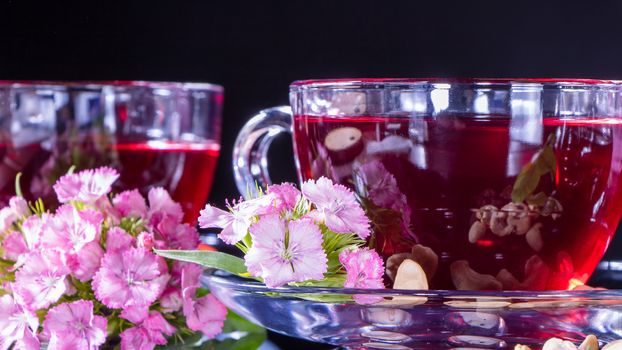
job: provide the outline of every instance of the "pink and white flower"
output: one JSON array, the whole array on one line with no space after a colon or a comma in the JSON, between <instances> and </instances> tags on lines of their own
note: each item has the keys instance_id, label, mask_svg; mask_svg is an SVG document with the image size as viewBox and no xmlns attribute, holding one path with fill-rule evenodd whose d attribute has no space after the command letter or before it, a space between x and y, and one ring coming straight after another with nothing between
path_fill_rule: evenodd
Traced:
<instances>
[{"instance_id":1,"label":"pink and white flower","mask_svg":"<svg viewBox=\"0 0 622 350\"><path fill-rule=\"evenodd\" d=\"M229 212L219 209L208 204L204 209L200 211L199 224L200 228L212 228L210 227L223 228L219 236L226 244L235 244L244 238L247 234L250 226L256 216L265 214L276 209L272 206L274 199L274 194L269 194L253 199L241 202L231 207Z\"/></svg>"},{"instance_id":2,"label":"pink and white flower","mask_svg":"<svg viewBox=\"0 0 622 350\"><path fill-rule=\"evenodd\" d=\"M50 335L48 349L52 350L59 349L95 350L105 343L107 331L107 318L93 314L93 302L85 300L80 300L74 302L61 304L49 310L47 314L43 325L46 333Z\"/></svg>"},{"instance_id":3,"label":"pink and white flower","mask_svg":"<svg viewBox=\"0 0 622 350\"><path fill-rule=\"evenodd\" d=\"M94 275L99 269L101 265L101 261L104 255L104 251L99 242L94 241L87 244L82 248L78 254L72 254L69 256L70 264L69 264L73 275L79 280L83 282L86 282L92 279Z\"/></svg>"},{"instance_id":4,"label":"pink and white flower","mask_svg":"<svg viewBox=\"0 0 622 350\"><path fill-rule=\"evenodd\" d=\"M39 320L36 314L20 305L9 295L4 295L0 297L0 350L7 350L13 345L13 349L40 350L40 345L37 336L37 332L39 325Z\"/></svg>"},{"instance_id":5,"label":"pink and white flower","mask_svg":"<svg viewBox=\"0 0 622 350\"><path fill-rule=\"evenodd\" d=\"M182 270L181 284L183 303L183 313L186 318L186 325L192 330L201 332L210 339L214 338L222 329L227 314L227 310L225 306L211 294L206 295L197 299L196 292L199 286L199 277L203 270L201 266L194 264L185 264Z\"/></svg>"},{"instance_id":6,"label":"pink and white flower","mask_svg":"<svg viewBox=\"0 0 622 350\"><path fill-rule=\"evenodd\" d=\"M245 263L250 273L254 276L262 278L268 287L278 287L290 282L299 282L307 280L322 280L327 270L327 258L322 246L323 238L318 226L309 220L303 219L286 222L280 218L278 214L271 214L262 217L249 228L253 243L245 258Z\"/></svg>"},{"instance_id":7,"label":"pink and white flower","mask_svg":"<svg viewBox=\"0 0 622 350\"><path fill-rule=\"evenodd\" d=\"M154 349L156 345L165 345L167 342L165 335L170 336L175 333L175 328L169 324L159 312L155 311L151 311L146 319L136 326L126 330L120 334L121 340L121 350L134 350L138 349L145 350L150 350Z\"/></svg>"},{"instance_id":8,"label":"pink and white flower","mask_svg":"<svg viewBox=\"0 0 622 350\"><path fill-rule=\"evenodd\" d=\"M49 248L57 248L69 253L79 253L83 246L99 238L101 224L103 221L103 215L98 211L87 209L81 211L71 205L66 204L58 208L55 214L50 221L43 233L42 240L43 246Z\"/></svg>"},{"instance_id":9,"label":"pink and white flower","mask_svg":"<svg viewBox=\"0 0 622 350\"><path fill-rule=\"evenodd\" d=\"M97 299L110 308L123 308L131 306L140 306L149 305L159 297L164 289L170 277L167 273L162 272L167 266L162 258L142 248L131 248L120 252L109 252L104 256L101 267L93 279L92 285Z\"/></svg>"},{"instance_id":10,"label":"pink and white flower","mask_svg":"<svg viewBox=\"0 0 622 350\"><path fill-rule=\"evenodd\" d=\"M172 200L169 193L164 189L160 187L156 187L151 189L148 193L149 207L148 213L149 221L153 226L159 223L162 219L166 217L170 218L178 223L182 221L184 214L181 205Z\"/></svg>"},{"instance_id":11,"label":"pink and white flower","mask_svg":"<svg viewBox=\"0 0 622 350\"><path fill-rule=\"evenodd\" d=\"M356 248L351 250L345 249L339 256L339 260L344 267L347 275L344 287L348 288L371 289L380 289L384 288L383 277L384 269L383 262L377 252L368 248ZM355 295L355 301L362 304L367 304L376 302L383 299L378 297L363 295Z\"/></svg>"},{"instance_id":12,"label":"pink and white flower","mask_svg":"<svg viewBox=\"0 0 622 350\"><path fill-rule=\"evenodd\" d=\"M66 277L70 272L64 254L57 250L45 250L33 252L29 254L23 266L15 273L15 282L13 285L13 290L16 298L29 309L34 310L38 310L47 307L58 300L67 291L66 281Z\"/></svg>"},{"instance_id":13,"label":"pink and white flower","mask_svg":"<svg viewBox=\"0 0 622 350\"><path fill-rule=\"evenodd\" d=\"M0 209L0 233L8 230L12 228L13 223L24 216L28 215L30 212L28 205L24 198L15 196L9 200L9 206Z\"/></svg>"},{"instance_id":14,"label":"pink and white flower","mask_svg":"<svg viewBox=\"0 0 622 350\"><path fill-rule=\"evenodd\" d=\"M115 196L112 201L115 209L117 210L120 216L125 217L135 217L146 218L148 210L146 202L144 198L137 189L133 190L124 191Z\"/></svg>"},{"instance_id":15,"label":"pink and white flower","mask_svg":"<svg viewBox=\"0 0 622 350\"><path fill-rule=\"evenodd\" d=\"M53 187L57 195L59 202L64 203L74 200L82 201L89 203L93 203L110 192L112 183L119 177L119 173L114 169L107 167L100 167L102 168L85 170L78 173L67 174L61 177Z\"/></svg>"},{"instance_id":16,"label":"pink and white flower","mask_svg":"<svg viewBox=\"0 0 622 350\"><path fill-rule=\"evenodd\" d=\"M2 242L3 254L3 258L14 261L19 261L20 257L29 252L29 250L23 235L21 232L13 231L6 236Z\"/></svg>"},{"instance_id":17,"label":"pink and white flower","mask_svg":"<svg viewBox=\"0 0 622 350\"><path fill-rule=\"evenodd\" d=\"M187 224L181 224L171 218L165 217L155 226L156 238L155 236L156 241L161 241L162 249L180 249L191 250L196 248L200 241L198 232L194 227Z\"/></svg>"},{"instance_id":18,"label":"pink and white flower","mask_svg":"<svg viewBox=\"0 0 622 350\"><path fill-rule=\"evenodd\" d=\"M135 244L135 238L129 235L126 231L119 227L112 227L106 234L106 252L111 253L118 252L126 250L130 247L133 247Z\"/></svg>"},{"instance_id":19,"label":"pink and white flower","mask_svg":"<svg viewBox=\"0 0 622 350\"><path fill-rule=\"evenodd\" d=\"M274 195L275 199L275 206L278 211L287 210L293 210L298 202L301 196L301 192L293 185L288 183L284 183L279 185L272 185L267 187L267 193Z\"/></svg>"},{"instance_id":20,"label":"pink and white flower","mask_svg":"<svg viewBox=\"0 0 622 350\"><path fill-rule=\"evenodd\" d=\"M307 198L316 206L316 210L310 213L311 217L320 222L324 222L327 227L334 232L339 233L354 233L363 239L367 238L370 234L369 220L361 207L357 202L352 192L344 186L339 184L334 184L329 178L321 177L316 181L310 180L302 184L302 193Z\"/></svg>"}]
</instances>

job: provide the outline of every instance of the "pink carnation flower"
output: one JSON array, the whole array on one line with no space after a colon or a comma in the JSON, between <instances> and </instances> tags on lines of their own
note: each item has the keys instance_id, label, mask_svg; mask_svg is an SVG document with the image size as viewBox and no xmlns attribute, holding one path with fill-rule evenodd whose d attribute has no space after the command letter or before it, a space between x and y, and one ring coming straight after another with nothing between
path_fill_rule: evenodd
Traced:
<instances>
[{"instance_id":1,"label":"pink carnation flower","mask_svg":"<svg viewBox=\"0 0 622 350\"><path fill-rule=\"evenodd\" d=\"M67 174L61 177L53 187L57 195L59 202L64 203L75 200L91 203L95 202L100 198L110 192L112 183L118 179L119 175L117 171L108 167L103 167L96 169L90 169L79 172L80 173Z\"/></svg>"},{"instance_id":2,"label":"pink carnation flower","mask_svg":"<svg viewBox=\"0 0 622 350\"><path fill-rule=\"evenodd\" d=\"M162 249L180 249L191 250L196 248L200 241L198 232L194 227L187 224L181 224L176 221L169 218L163 218L156 226L155 232L157 233L156 240L161 241Z\"/></svg>"},{"instance_id":3,"label":"pink carnation flower","mask_svg":"<svg viewBox=\"0 0 622 350\"><path fill-rule=\"evenodd\" d=\"M119 227L112 227L106 234L106 251L110 253L115 252L120 252L126 250L130 247L133 247L135 243L135 238L129 235L126 231Z\"/></svg>"},{"instance_id":4,"label":"pink carnation flower","mask_svg":"<svg viewBox=\"0 0 622 350\"><path fill-rule=\"evenodd\" d=\"M324 274L327 270L327 258L322 246L322 235L318 227L312 221L304 219L286 222L281 219L278 214L272 214L263 217L249 228L253 243L252 247L245 256L245 263L250 273L254 276L262 278L268 287L278 287L290 282L299 282L311 279L319 280L324 278Z\"/></svg>"},{"instance_id":5,"label":"pink carnation flower","mask_svg":"<svg viewBox=\"0 0 622 350\"><path fill-rule=\"evenodd\" d=\"M145 200L138 190L135 189L122 192L115 196L112 201L115 208L122 217L136 217L145 218L147 215L148 208Z\"/></svg>"},{"instance_id":6,"label":"pink carnation flower","mask_svg":"<svg viewBox=\"0 0 622 350\"><path fill-rule=\"evenodd\" d=\"M301 192L293 185L288 183L284 183L279 185L274 185L268 186L267 191L268 194L273 194L275 197L275 206L278 211L287 210L293 210L298 202L301 196Z\"/></svg>"},{"instance_id":7,"label":"pink carnation flower","mask_svg":"<svg viewBox=\"0 0 622 350\"><path fill-rule=\"evenodd\" d=\"M154 225L160 222L163 218L168 217L179 223L183 218L183 211L180 204L173 201L169 193L164 189L160 187L153 188L148 192L149 208L148 215L150 224Z\"/></svg>"},{"instance_id":8,"label":"pink carnation flower","mask_svg":"<svg viewBox=\"0 0 622 350\"><path fill-rule=\"evenodd\" d=\"M159 299L160 306L164 312L175 312L180 310L182 306L182 297L181 292L178 287L168 286L164 291Z\"/></svg>"},{"instance_id":9,"label":"pink carnation flower","mask_svg":"<svg viewBox=\"0 0 622 350\"><path fill-rule=\"evenodd\" d=\"M46 250L38 252L32 252L27 258L23 266L15 273L15 281L13 288L16 297L31 310L38 310L47 307L58 300L67 290L65 278L70 272L65 257L60 251L54 250Z\"/></svg>"},{"instance_id":10,"label":"pink carnation flower","mask_svg":"<svg viewBox=\"0 0 622 350\"><path fill-rule=\"evenodd\" d=\"M380 289L384 288L383 278L384 268L382 259L375 251L368 248L357 248L353 250L344 250L339 256L339 260L346 270L347 275L344 287L348 288L371 289ZM362 304L367 304L376 302L383 299L378 297L363 295L355 295L355 301Z\"/></svg>"},{"instance_id":11,"label":"pink carnation flower","mask_svg":"<svg viewBox=\"0 0 622 350\"><path fill-rule=\"evenodd\" d=\"M15 196L9 200L9 206L0 209L0 232L3 232L9 230L15 221L21 218L30 214L30 209L29 211L28 205L24 198Z\"/></svg>"},{"instance_id":12,"label":"pink carnation flower","mask_svg":"<svg viewBox=\"0 0 622 350\"><path fill-rule=\"evenodd\" d=\"M200 228L212 228L210 227L223 228L219 236L226 244L234 244L243 239L246 235L254 217L265 214L273 210L272 204L274 199L274 195L265 195L261 197L241 202L232 207L229 212L219 209L208 204L204 209L200 211L199 224Z\"/></svg>"},{"instance_id":13,"label":"pink carnation flower","mask_svg":"<svg viewBox=\"0 0 622 350\"><path fill-rule=\"evenodd\" d=\"M44 229L50 219L51 215L45 213L40 217L36 215L32 215L22 222L21 231L23 234L26 243L30 251L31 250L38 249L40 246L41 237L42 237Z\"/></svg>"},{"instance_id":14,"label":"pink carnation flower","mask_svg":"<svg viewBox=\"0 0 622 350\"><path fill-rule=\"evenodd\" d=\"M36 314L21 306L9 295L4 295L0 297L0 350L10 349L12 344L14 349L39 350L40 346L37 336L37 332L39 325L39 320Z\"/></svg>"},{"instance_id":15,"label":"pink carnation flower","mask_svg":"<svg viewBox=\"0 0 622 350\"><path fill-rule=\"evenodd\" d=\"M80 300L70 303L64 303L50 309L47 314L43 325L46 333L50 335L48 349L52 350L57 349L67 349L96 350L101 345L105 343L107 331L107 318L100 316L93 315L93 302L85 300Z\"/></svg>"},{"instance_id":16,"label":"pink carnation flower","mask_svg":"<svg viewBox=\"0 0 622 350\"><path fill-rule=\"evenodd\" d=\"M196 299L196 291L199 286L199 279L203 269L201 266L194 264L187 264L183 266L181 279L183 303L183 311L188 328L194 331L201 331L207 338L212 339L222 331L227 313L226 307L211 294Z\"/></svg>"},{"instance_id":17,"label":"pink carnation flower","mask_svg":"<svg viewBox=\"0 0 622 350\"><path fill-rule=\"evenodd\" d=\"M98 211L87 209L80 211L73 206L67 204L58 208L43 233L42 240L43 246L49 248L57 248L69 253L79 253L82 248L87 244L99 238L100 229L103 218L102 214Z\"/></svg>"},{"instance_id":18,"label":"pink carnation flower","mask_svg":"<svg viewBox=\"0 0 622 350\"><path fill-rule=\"evenodd\" d=\"M70 266L72 273L77 279L83 282L90 281L101 265L101 261L104 255L104 251L99 243L99 242L94 241L85 245L78 254L71 254L68 259L71 261Z\"/></svg>"},{"instance_id":19,"label":"pink carnation flower","mask_svg":"<svg viewBox=\"0 0 622 350\"><path fill-rule=\"evenodd\" d=\"M354 233L363 239L367 238L370 234L369 221L360 205L357 202L353 193L344 186L339 184L334 184L329 178L321 177L316 181L310 180L302 184L302 192L318 209L310 213L314 219L320 222L324 222L329 229L337 233Z\"/></svg>"},{"instance_id":20,"label":"pink carnation flower","mask_svg":"<svg viewBox=\"0 0 622 350\"><path fill-rule=\"evenodd\" d=\"M92 285L97 299L110 308L123 308L131 306L142 306L151 304L160 296L170 277L165 271L167 265L162 258L142 248L130 248L124 251L106 253L103 259L101 267L93 279Z\"/></svg>"},{"instance_id":21,"label":"pink carnation flower","mask_svg":"<svg viewBox=\"0 0 622 350\"><path fill-rule=\"evenodd\" d=\"M29 252L29 250L23 235L21 232L13 231L2 240L3 256L6 259L14 261L19 261L20 257Z\"/></svg>"},{"instance_id":22,"label":"pink carnation flower","mask_svg":"<svg viewBox=\"0 0 622 350\"><path fill-rule=\"evenodd\" d=\"M151 311L141 324L123 331L120 335L121 339L121 350L134 350L138 349L143 350L150 350L154 349L156 345L165 345L167 342L165 335L170 336L175 333L175 328L169 324L159 312L155 311Z\"/></svg>"},{"instance_id":23,"label":"pink carnation flower","mask_svg":"<svg viewBox=\"0 0 622 350\"><path fill-rule=\"evenodd\" d=\"M189 328L194 331L199 331L205 335L208 339L212 339L217 335L222 332L227 313L226 307L217 299L211 294L209 294L197 299L191 298L184 298L183 303L183 312L186 319L186 323Z\"/></svg>"}]
</instances>

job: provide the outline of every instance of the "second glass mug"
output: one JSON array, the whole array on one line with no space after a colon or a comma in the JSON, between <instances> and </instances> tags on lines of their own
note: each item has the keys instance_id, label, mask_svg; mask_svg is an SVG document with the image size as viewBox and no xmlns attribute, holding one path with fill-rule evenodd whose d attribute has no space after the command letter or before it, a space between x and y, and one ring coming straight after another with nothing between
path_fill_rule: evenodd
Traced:
<instances>
[{"instance_id":1,"label":"second glass mug","mask_svg":"<svg viewBox=\"0 0 622 350\"><path fill-rule=\"evenodd\" d=\"M28 82L0 81L0 188L0 203L6 203L14 193L14 180L17 173L22 173L21 186L25 196L30 200L41 197L49 201L55 200L51 185L73 165L77 170L110 165L119 171L120 177L114 184L113 192L137 188L145 195L150 188L157 186L165 188L183 207L186 222L196 222L199 211L205 203L210 189L220 148L220 135L223 88L217 85L198 83L149 82L129 81L103 82Z\"/></svg>"},{"instance_id":2,"label":"second glass mug","mask_svg":"<svg viewBox=\"0 0 622 350\"><path fill-rule=\"evenodd\" d=\"M325 176L354 190L372 222L373 235L371 243L384 258L388 277L392 278L396 268L404 258L434 261L425 269L432 289L493 290L538 290L569 289L585 283L602 257L616 229L622 213L622 84L613 81L530 79L364 79L360 80L314 80L294 82L290 87L291 108L286 106L264 110L247 123L236 139L233 164L238 189L244 194L256 184L269 185L267 150L275 135L285 132L292 133L299 182Z\"/></svg>"}]
</instances>

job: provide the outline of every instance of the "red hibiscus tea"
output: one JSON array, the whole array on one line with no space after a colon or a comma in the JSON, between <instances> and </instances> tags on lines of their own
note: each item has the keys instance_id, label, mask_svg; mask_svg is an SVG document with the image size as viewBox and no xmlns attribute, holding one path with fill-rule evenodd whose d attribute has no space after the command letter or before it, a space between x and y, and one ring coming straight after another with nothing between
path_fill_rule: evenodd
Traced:
<instances>
[{"instance_id":1,"label":"red hibiscus tea","mask_svg":"<svg viewBox=\"0 0 622 350\"><path fill-rule=\"evenodd\" d=\"M16 175L21 172L21 187L28 200L42 197L52 202L55 197L51 187L57 179L73 165L80 168L103 166L111 166L119 171L120 177L114 184L113 192L117 193L130 189L139 189L145 197L150 188L158 186L164 188L183 206L186 222L194 222L208 197L219 152L219 145L215 143L196 143L152 142L107 145L100 149L92 143L83 143L79 145L67 146L65 153L74 157L60 156L58 151L51 152L38 145L33 145L15 150L5 145L0 147L0 157L11 161L12 167L6 166L0 168L0 199L6 203L15 192L14 181Z\"/></svg>"},{"instance_id":2,"label":"red hibiscus tea","mask_svg":"<svg viewBox=\"0 0 622 350\"><path fill-rule=\"evenodd\" d=\"M389 278L403 259L410 258L420 262L430 282L430 288L488 290L511 289L566 289L585 282L599 261L617 227L622 207L620 175L622 167L622 124L614 119L564 119L548 116L529 126L502 115L443 114L432 117L319 116L294 115L295 148L302 180L324 176L355 190L371 220L374 233L371 243L385 259Z\"/></svg>"}]
</instances>

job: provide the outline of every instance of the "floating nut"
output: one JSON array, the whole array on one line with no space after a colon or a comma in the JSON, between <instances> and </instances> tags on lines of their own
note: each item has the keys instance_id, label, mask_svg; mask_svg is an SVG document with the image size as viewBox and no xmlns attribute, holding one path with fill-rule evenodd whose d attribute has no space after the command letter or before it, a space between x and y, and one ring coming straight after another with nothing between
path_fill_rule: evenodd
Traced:
<instances>
[{"instance_id":1,"label":"floating nut","mask_svg":"<svg viewBox=\"0 0 622 350\"><path fill-rule=\"evenodd\" d=\"M515 290L522 289L521 287L521 283L515 278L513 274L506 269L501 269L498 273L496 277L497 280L501 283L504 290Z\"/></svg>"},{"instance_id":2,"label":"floating nut","mask_svg":"<svg viewBox=\"0 0 622 350\"><path fill-rule=\"evenodd\" d=\"M578 349L581 350L598 350L599 346L597 337L593 335L588 335L585 339L580 345Z\"/></svg>"},{"instance_id":3,"label":"floating nut","mask_svg":"<svg viewBox=\"0 0 622 350\"><path fill-rule=\"evenodd\" d=\"M520 344L516 344L514 348L514 350L531 350L531 348L529 346Z\"/></svg>"},{"instance_id":4,"label":"floating nut","mask_svg":"<svg viewBox=\"0 0 622 350\"><path fill-rule=\"evenodd\" d=\"M418 244L412 247L412 259L420 265L425 273L429 282L435 274L437 270L438 264L438 256L431 248Z\"/></svg>"},{"instance_id":5,"label":"floating nut","mask_svg":"<svg viewBox=\"0 0 622 350\"><path fill-rule=\"evenodd\" d=\"M476 215L477 219L485 225L489 227L493 214L498 211L497 207L493 205L483 205L478 211L477 209Z\"/></svg>"},{"instance_id":6,"label":"floating nut","mask_svg":"<svg viewBox=\"0 0 622 350\"><path fill-rule=\"evenodd\" d=\"M507 224L507 213L503 211L498 211L493 213L490 223L490 228L493 233L498 236L505 236L511 234L514 229Z\"/></svg>"},{"instance_id":7,"label":"floating nut","mask_svg":"<svg viewBox=\"0 0 622 350\"><path fill-rule=\"evenodd\" d=\"M396 289L419 290L426 290L429 288L428 285L427 278L424 271L420 265L416 262L410 259L405 259L400 265L397 271L393 288Z\"/></svg>"},{"instance_id":8,"label":"floating nut","mask_svg":"<svg viewBox=\"0 0 622 350\"><path fill-rule=\"evenodd\" d=\"M454 300L450 301L444 302L444 304L450 307L456 308L469 309L493 309L504 308L510 305L511 303L506 301L482 300L484 301L478 300L474 301L464 300Z\"/></svg>"},{"instance_id":9,"label":"floating nut","mask_svg":"<svg viewBox=\"0 0 622 350\"><path fill-rule=\"evenodd\" d=\"M394 281L399 267L405 259L412 259L412 253L398 253L392 255L387 259L386 266L386 273L389 278Z\"/></svg>"},{"instance_id":10,"label":"floating nut","mask_svg":"<svg viewBox=\"0 0 622 350\"><path fill-rule=\"evenodd\" d=\"M621 340L617 340L610 342L601 349L603 350L621 350L622 348L622 338Z\"/></svg>"},{"instance_id":11,"label":"floating nut","mask_svg":"<svg viewBox=\"0 0 622 350\"><path fill-rule=\"evenodd\" d=\"M478 273L470 268L468 261L464 260L460 260L450 264L450 271L452 280L457 290L502 290L502 285L494 276Z\"/></svg>"},{"instance_id":12,"label":"floating nut","mask_svg":"<svg viewBox=\"0 0 622 350\"><path fill-rule=\"evenodd\" d=\"M330 156L331 161L336 165L343 164L350 162L362 152L364 148L364 143L362 139L362 132L358 128L352 127L341 127L330 131L324 139L324 144Z\"/></svg>"},{"instance_id":13,"label":"floating nut","mask_svg":"<svg viewBox=\"0 0 622 350\"><path fill-rule=\"evenodd\" d=\"M542 250L543 246L543 241L541 231L542 225L541 223L537 223L527 231L526 236L526 240L528 244L534 251L538 252Z\"/></svg>"},{"instance_id":14,"label":"floating nut","mask_svg":"<svg viewBox=\"0 0 622 350\"><path fill-rule=\"evenodd\" d=\"M577 350L577 348L572 342L563 340L558 338L549 338L544 344L542 348L542 350Z\"/></svg>"},{"instance_id":15,"label":"floating nut","mask_svg":"<svg viewBox=\"0 0 622 350\"><path fill-rule=\"evenodd\" d=\"M485 235L486 231L486 225L479 221L475 221L472 225L469 231L468 235L468 239L470 243L475 243L479 240Z\"/></svg>"},{"instance_id":16,"label":"floating nut","mask_svg":"<svg viewBox=\"0 0 622 350\"><path fill-rule=\"evenodd\" d=\"M428 290L428 285L427 278L421 266L416 262L410 259L404 259L402 263L398 267L393 287L394 289L417 290ZM393 306L411 306L425 303L428 299L425 297L409 296L395 296L389 300L385 300L374 305Z\"/></svg>"},{"instance_id":17,"label":"floating nut","mask_svg":"<svg viewBox=\"0 0 622 350\"><path fill-rule=\"evenodd\" d=\"M528 207L524 204L520 203L510 203L501 209L508 212L507 222L508 226L512 227L512 231L518 235L522 235L527 233L531 226L531 218Z\"/></svg>"}]
</instances>

